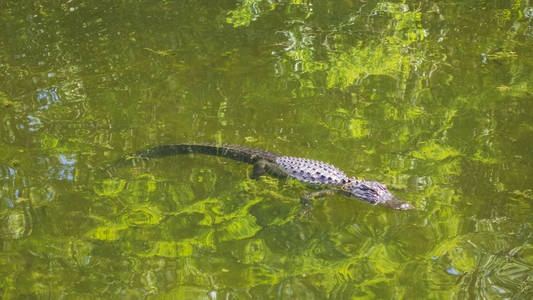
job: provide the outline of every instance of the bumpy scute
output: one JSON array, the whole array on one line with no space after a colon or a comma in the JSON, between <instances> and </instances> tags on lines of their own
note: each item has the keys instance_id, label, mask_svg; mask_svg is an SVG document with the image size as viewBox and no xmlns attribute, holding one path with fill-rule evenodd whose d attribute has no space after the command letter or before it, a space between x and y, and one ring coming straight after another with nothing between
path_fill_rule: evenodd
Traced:
<instances>
[{"instance_id":1,"label":"bumpy scute","mask_svg":"<svg viewBox=\"0 0 533 300\"><path fill-rule=\"evenodd\" d=\"M344 172L329 164L319 161L302 158L283 156L277 157L275 162L290 176L305 183L318 184L341 185L347 182L348 178Z\"/></svg>"}]
</instances>

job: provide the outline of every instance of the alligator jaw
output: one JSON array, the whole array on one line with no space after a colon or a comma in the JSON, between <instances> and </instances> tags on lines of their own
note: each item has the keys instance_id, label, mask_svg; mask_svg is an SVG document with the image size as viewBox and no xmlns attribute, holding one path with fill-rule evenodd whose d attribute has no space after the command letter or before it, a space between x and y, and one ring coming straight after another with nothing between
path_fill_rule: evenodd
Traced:
<instances>
[{"instance_id":1,"label":"alligator jaw","mask_svg":"<svg viewBox=\"0 0 533 300\"><path fill-rule=\"evenodd\" d=\"M375 205L380 205L399 210L407 210L415 208L414 206L391 194L385 185L378 182L373 181L359 180L351 177L348 182L340 188L349 196L357 198Z\"/></svg>"}]
</instances>

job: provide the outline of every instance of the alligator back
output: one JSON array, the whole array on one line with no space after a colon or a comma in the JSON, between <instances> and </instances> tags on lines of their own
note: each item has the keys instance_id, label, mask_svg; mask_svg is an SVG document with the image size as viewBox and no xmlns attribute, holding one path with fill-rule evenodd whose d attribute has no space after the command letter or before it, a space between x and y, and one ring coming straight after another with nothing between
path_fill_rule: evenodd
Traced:
<instances>
[{"instance_id":1,"label":"alligator back","mask_svg":"<svg viewBox=\"0 0 533 300\"><path fill-rule=\"evenodd\" d=\"M317 184L342 185L348 181L348 178L344 172L337 168L329 164L319 161L303 158L284 156L280 156L276 158L275 163L285 172L291 177L306 183Z\"/></svg>"}]
</instances>

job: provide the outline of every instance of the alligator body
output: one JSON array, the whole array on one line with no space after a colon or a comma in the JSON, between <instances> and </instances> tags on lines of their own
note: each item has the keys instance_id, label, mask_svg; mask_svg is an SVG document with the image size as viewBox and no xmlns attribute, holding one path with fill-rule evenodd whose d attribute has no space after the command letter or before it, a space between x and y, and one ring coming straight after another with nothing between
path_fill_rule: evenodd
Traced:
<instances>
[{"instance_id":1,"label":"alligator body","mask_svg":"<svg viewBox=\"0 0 533 300\"><path fill-rule=\"evenodd\" d=\"M329 164L315 160L279 155L271 152L239 145L227 144L200 143L196 144L183 144L163 145L139 151L133 155L133 159L145 159L162 157L181 154L191 154L198 153L225 157L254 165L254 176L260 176L266 173L279 178L292 178L308 184L323 185L325 189L304 195L303 200L309 200L316 197L333 194L339 192L347 196L357 198L375 205L381 205L395 209L402 210L414 209L412 205L396 197L389 192L386 186L378 182L362 180L354 177L349 178L343 171Z\"/></svg>"}]
</instances>

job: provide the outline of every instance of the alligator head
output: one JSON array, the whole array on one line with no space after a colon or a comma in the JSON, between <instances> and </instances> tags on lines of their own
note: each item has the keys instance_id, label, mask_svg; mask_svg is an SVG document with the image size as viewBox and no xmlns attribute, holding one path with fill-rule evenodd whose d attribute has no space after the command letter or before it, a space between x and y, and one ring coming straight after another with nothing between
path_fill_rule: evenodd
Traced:
<instances>
[{"instance_id":1,"label":"alligator head","mask_svg":"<svg viewBox=\"0 0 533 300\"><path fill-rule=\"evenodd\" d=\"M378 182L362 180L359 180L352 176L342 187L342 190L349 196L355 197L375 205L380 205L399 210L406 210L413 209L414 206L391 194L385 185Z\"/></svg>"}]
</instances>

